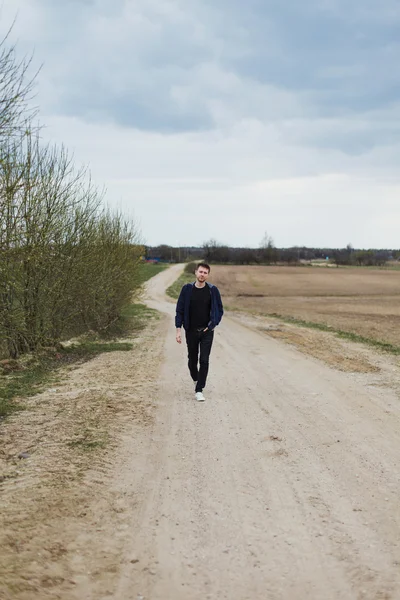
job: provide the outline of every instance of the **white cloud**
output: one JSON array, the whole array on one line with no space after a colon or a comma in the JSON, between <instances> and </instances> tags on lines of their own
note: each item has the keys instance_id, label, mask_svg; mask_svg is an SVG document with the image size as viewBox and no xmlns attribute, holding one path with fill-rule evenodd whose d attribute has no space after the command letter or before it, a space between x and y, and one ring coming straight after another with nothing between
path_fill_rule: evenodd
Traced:
<instances>
[{"instance_id":1,"label":"white cloud","mask_svg":"<svg viewBox=\"0 0 400 600\"><path fill-rule=\"evenodd\" d=\"M349 242L361 247L384 246L396 247L400 222L398 195L400 186L399 177L389 182L386 175L344 168L350 159L336 152L319 153L313 149L288 147L273 140L269 144L266 130L242 126L232 130L229 135L201 133L165 135L126 129L112 125L86 124L76 119L49 119L48 138L62 139L74 150L78 162L89 162L95 179L104 182L108 191L107 197L110 204L140 218L143 233L149 244L166 243L192 245L213 237L227 243L242 245L257 245L266 229L273 235L276 243L285 246L296 244L327 246L344 246Z\"/></svg>"}]
</instances>

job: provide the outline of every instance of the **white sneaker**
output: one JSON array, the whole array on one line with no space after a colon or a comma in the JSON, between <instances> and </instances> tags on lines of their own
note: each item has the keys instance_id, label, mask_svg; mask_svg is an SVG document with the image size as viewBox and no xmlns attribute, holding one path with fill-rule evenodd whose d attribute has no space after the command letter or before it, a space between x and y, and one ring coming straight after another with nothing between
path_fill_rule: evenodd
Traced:
<instances>
[{"instance_id":1,"label":"white sneaker","mask_svg":"<svg viewBox=\"0 0 400 600\"><path fill-rule=\"evenodd\" d=\"M196 392L195 396L197 401L205 401L205 398L202 392Z\"/></svg>"}]
</instances>

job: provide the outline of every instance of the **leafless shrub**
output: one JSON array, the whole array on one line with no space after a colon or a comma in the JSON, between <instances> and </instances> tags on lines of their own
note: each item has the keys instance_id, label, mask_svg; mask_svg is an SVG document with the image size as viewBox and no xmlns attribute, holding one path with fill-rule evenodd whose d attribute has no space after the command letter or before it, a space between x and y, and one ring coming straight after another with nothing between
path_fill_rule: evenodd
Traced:
<instances>
[{"instance_id":1,"label":"leafless shrub","mask_svg":"<svg viewBox=\"0 0 400 600\"><path fill-rule=\"evenodd\" d=\"M139 233L133 224L103 207L104 194L93 185L86 170L76 169L66 149L41 144L37 128L32 127L33 111L29 110L28 101L33 85L33 80L26 82L30 60L16 62L14 48L7 49L4 40L0 44L0 352L15 358L26 351L34 351L44 345L56 345L65 335L81 333L86 330L105 331L118 317L123 305L129 301L136 287L139 258L142 253Z\"/></svg>"}]
</instances>

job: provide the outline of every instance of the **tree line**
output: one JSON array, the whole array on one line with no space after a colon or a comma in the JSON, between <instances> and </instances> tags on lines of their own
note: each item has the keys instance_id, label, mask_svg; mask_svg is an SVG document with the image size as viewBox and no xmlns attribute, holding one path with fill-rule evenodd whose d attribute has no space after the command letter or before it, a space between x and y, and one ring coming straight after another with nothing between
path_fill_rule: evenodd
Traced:
<instances>
[{"instance_id":1,"label":"tree line","mask_svg":"<svg viewBox=\"0 0 400 600\"><path fill-rule=\"evenodd\" d=\"M145 250L146 257L150 260L160 260L164 262L182 262L193 261L202 259L214 264L226 264L249 265L253 264L268 265L278 264L295 265L315 260L319 260L339 266L383 266L390 260L400 260L400 250L376 249L355 249L349 244L344 248L318 248L302 247L280 248L275 247L273 240L269 235L265 234L259 245L255 247L232 247L219 242L213 239L207 241L197 247L175 247L163 244L158 246L147 246Z\"/></svg>"},{"instance_id":2,"label":"tree line","mask_svg":"<svg viewBox=\"0 0 400 600\"><path fill-rule=\"evenodd\" d=\"M17 60L15 47L8 46L8 35L0 44L0 355L15 358L24 353L35 351L44 346L55 346L67 336L76 335L90 331L101 332L106 330L118 319L121 309L130 299L133 291L138 285L138 264L143 251L136 225L104 206L104 192L94 185L87 170L76 167L66 148L42 143L35 112L29 108L35 78L28 79L31 59Z\"/></svg>"}]
</instances>

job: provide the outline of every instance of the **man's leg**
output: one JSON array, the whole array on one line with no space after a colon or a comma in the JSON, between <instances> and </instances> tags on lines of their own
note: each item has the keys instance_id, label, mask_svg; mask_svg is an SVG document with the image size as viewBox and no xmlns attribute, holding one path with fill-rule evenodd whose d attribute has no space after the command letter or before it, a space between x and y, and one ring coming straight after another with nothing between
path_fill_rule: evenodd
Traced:
<instances>
[{"instance_id":1,"label":"man's leg","mask_svg":"<svg viewBox=\"0 0 400 600\"><path fill-rule=\"evenodd\" d=\"M185 331L188 354L188 365L191 377L196 383L198 379L198 367L199 345L199 334L195 331Z\"/></svg>"},{"instance_id":2,"label":"man's leg","mask_svg":"<svg viewBox=\"0 0 400 600\"><path fill-rule=\"evenodd\" d=\"M209 368L209 358L213 341L214 331L208 331L201 334L200 343L200 366L197 384L195 392L202 392L206 384L206 381Z\"/></svg>"}]
</instances>

